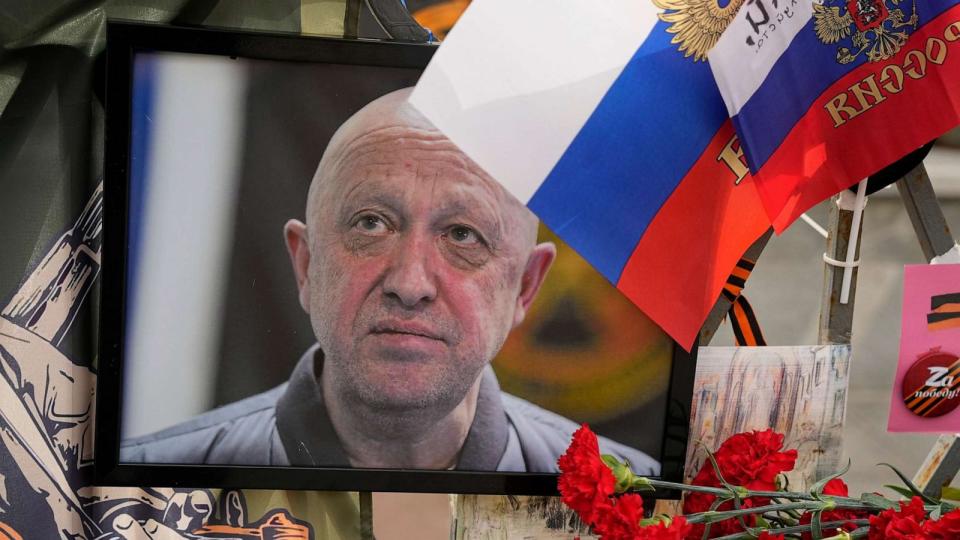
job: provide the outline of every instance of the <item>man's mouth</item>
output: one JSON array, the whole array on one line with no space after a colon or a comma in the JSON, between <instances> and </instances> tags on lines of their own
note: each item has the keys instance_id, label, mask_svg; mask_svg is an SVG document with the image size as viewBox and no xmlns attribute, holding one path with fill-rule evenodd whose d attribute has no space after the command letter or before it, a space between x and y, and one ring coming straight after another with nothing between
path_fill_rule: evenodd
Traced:
<instances>
[{"instance_id":1,"label":"man's mouth","mask_svg":"<svg viewBox=\"0 0 960 540\"><path fill-rule=\"evenodd\" d=\"M406 335L440 341L445 341L440 333L425 325L409 322L402 322L387 321L374 324L369 333L376 335L392 335L401 336Z\"/></svg>"}]
</instances>

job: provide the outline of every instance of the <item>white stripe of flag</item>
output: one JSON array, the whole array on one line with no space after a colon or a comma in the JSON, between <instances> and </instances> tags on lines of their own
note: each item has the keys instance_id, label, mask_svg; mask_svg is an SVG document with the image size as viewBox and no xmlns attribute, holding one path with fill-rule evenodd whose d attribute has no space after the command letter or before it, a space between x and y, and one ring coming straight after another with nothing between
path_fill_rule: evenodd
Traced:
<instances>
[{"instance_id":1,"label":"white stripe of flag","mask_svg":"<svg viewBox=\"0 0 960 540\"><path fill-rule=\"evenodd\" d=\"M530 200L658 20L659 11L650 0L474 0L434 55L409 101L463 151L525 204Z\"/></svg>"},{"instance_id":2,"label":"white stripe of flag","mask_svg":"<svg viewBox=\"0 0 960 540\"><path fill-rule=\"evenodd\" d=\"M779 58L796 36L811 20L813 12L813 0L801 0L794 2L781 0L778 7L774 6L772 0L757 0L744 4L712 50L708 54L709 63L726 105L729 116L735 117L762 84ZM766 23L756 26L751 21L761 21L769 19ZM789 17L784 12L788 9L793 15ZM765 18L760 7L767 12Z\"/></svg>"}]
</instances>

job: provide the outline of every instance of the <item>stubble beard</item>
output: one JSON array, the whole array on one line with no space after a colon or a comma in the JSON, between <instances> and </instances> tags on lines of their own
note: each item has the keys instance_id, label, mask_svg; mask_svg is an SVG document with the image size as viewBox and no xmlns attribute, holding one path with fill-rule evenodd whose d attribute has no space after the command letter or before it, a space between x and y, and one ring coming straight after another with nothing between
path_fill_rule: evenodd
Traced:
<instances>
[{"instance_id":1,"label":"stubble beard","mask_svg":"<svg viewBox=\"0 0 960 540\"><path fill-rule=\"evenodd\" d=\"M384 389L381 384L383 372L377 372L375 362L386 362L380 359L360 359L352 357L353 361L342 362L328 357L332 390L337 392L340 403L349 408L351 414L359 416L367 426L374 426L384 438L406 436L427 430L448 416L455 408L461 404L480 374L480 369L469 374L456 371L454 365L444 364L440 370L431 374L432 384L424 386L420 380L417 388L403 388L399 382L395 388ZM325 367L325 377L329 373ZM372 363L374 367L367 369Z\"/></svg>"}]
</instances>

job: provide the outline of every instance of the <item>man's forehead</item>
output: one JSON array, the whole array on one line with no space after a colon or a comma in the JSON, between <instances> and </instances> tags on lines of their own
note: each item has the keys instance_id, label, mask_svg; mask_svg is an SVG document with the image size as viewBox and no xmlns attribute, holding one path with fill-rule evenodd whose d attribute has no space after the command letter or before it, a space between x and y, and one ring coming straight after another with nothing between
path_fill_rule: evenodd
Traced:
<instances>
[{"instance_id":1,"label":"man's forehead","mask_svg":"<svg viewBox=\"0 0 960 540\"><path fill-rule=\"evenodd\" d=\"M471 160L455 145L438 131L399 125L389 125L355 133L354 137L338 141L338 146L330 151L331 166L344 166L364 158L368 161L379 159L392 162L405 161L432 161L441 160L478 175L486 176L485 172Z\"/></svg>"},{"instance_id":2,"label":"man's forehead","mask_svg":"<svg viewBox=\"0 0 960 540\"><path fill-rule=\"evenodd\" d=\"M392 175L412 174L419 181L425 181L452 195L460 191L464 199L483 197L495 206L499 214L507 215L509 221L518 220L535 235L537 220L528 209L519 202L413 108L406 100L410 89L404 89L381 97L365 107L345 122L330 141L313 180L308 207L308 215L314 198L330 196L341 198L353 190L373 188L371 181L386 182L379 189L388 189ZM460 203L470 204L469 200Z\"/></svg>"},{"instance_id":3,"label":"man's forehead","mask_svg":"<svg viewBox=\"0 0 960 540\"><path fill-rule=\"evenodd\" d=\"M351 184L359 180L373 178L414 180L444 188L478 188L498 199L509 197L504 188L446 139L412 131L390 129L354 141L344 149L338 159L333 160L324 180L351 188Z\"/></svg>"}]
</instances>

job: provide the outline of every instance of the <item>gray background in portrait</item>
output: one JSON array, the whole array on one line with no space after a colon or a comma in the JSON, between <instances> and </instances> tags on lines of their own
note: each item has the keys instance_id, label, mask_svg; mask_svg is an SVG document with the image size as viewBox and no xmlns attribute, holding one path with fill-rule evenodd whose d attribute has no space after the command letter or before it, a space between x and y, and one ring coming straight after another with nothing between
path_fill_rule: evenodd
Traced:
<instances>
[{"instance_id":1,"label":"gray background in portrait","mask_svg":"<svg viewBox=\"0 0 960 540\"><path fill-rule=\"evenodd\" d=\"M315 340L308 318L299 305L293 274L282 236L282 226L290 218L304 219L306 194L317 165L331 136L346 119L373 99L397 89L415 85L420 72L414 69L337 65L315 65L280 62L255 62L251 70L248 91L245 136L243 145L235 243L230 259L218 374L213 403L219 406L270 388L286 381L296 361Z\"/></svg>"}]
</instances>

